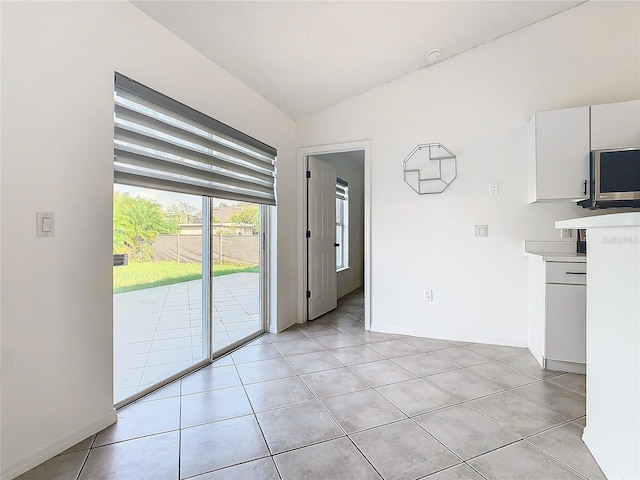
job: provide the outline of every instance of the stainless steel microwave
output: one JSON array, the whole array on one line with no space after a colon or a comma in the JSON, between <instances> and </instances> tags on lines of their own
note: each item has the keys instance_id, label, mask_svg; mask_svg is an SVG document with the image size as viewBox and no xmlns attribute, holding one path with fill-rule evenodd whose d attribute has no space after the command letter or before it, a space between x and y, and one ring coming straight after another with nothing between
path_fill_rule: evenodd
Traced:
<instances>
[{"instance_id":1,"label":"stainless steel microwave","mask_svg":"<svg viewBox=\"0 0 640 480\"><path fill-rule=\"evenodd\" d=\"M591 174L592 200L596 202L623 201L640 201L640 147L629 147L629 148L598 150L592 151L590 164Z\"/></svg>"}]
</instances>

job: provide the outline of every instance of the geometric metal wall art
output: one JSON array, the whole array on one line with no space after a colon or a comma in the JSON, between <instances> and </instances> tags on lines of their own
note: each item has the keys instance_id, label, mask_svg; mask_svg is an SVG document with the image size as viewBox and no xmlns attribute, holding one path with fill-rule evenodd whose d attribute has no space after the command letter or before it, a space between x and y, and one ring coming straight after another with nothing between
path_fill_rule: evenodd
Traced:
<instances>
[{"instance_id":1,"label":"geometric metal wall art","mask_svg":"<svg viewBox=\"0 0 640 480\"><path fill-rule=\"evenodd\" d=\"M417 145L405 159L403 164L404 176L404 181L417 193L421 195L441 193L448 188L457 176L457 168L456 155L440 143L430 143Z\"/></svg>"}]
</instances>

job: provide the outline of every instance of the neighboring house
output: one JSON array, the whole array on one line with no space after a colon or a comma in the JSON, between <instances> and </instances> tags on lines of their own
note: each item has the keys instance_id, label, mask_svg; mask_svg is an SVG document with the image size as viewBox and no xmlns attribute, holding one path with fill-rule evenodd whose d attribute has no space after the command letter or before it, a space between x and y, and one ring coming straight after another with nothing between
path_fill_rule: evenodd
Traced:
<instances>
[{"instance_id":1,"label":"neighboring house","mask_svg":"<svg viewBox=\"0 0 640 480\"><path fill-rule=\"evenodd\" d=\"M212 235L254 235L254 225L243 223L211 223ZM179 225L179 235L202 235L202 223L195 223L191 224L183 224Z\"/></svg>"},{"instance_id":2,"label":"neighboring house","mask_svg":"<svg viewBox=\"0 0 640 480\"><path fill-rule=\"evenodd\" d=\"M302 167L296 152L302 147L370 139L373 150L366 181L371 195L365 200L370 221L373 330L478 342L526 346L528 272L523 250L524 239L559 240L554 221L586 214L573 204L527 204L527 121L537 111L621 101L640 97L640 27L638 2L590 2L584 3L568 11L300 119L294 120L128 2L1 2L2 38L2 235L1 252L2 472L39 463L57 452L57 446L82 439L115 421L112 397L112 277L111 250L113 155L113 71L118 71L278 148L278 205L270 233L276 297L272 303L272 331L285 329L298 321L303 257L298 242L303 234ZM458 180L442 195L417 196L402 180L402 160L419 143L442 142L458 155ZM55 238L35 238L36 211L55 212ZM488 238L473 238L474 224L489 225ZM243 55L237 44L225 45L231 57ZM499 196L489 196L489 182L500 182ZM424 302L424 289L432 289L434 302ZM402 222L403 230L388 227Z\"/></svg>"},{"instance_id":3,"label":"neighboring house","mask_svg":"<svg viewBox=\"0 0 640 480\"><path fill-rule=\"evenodd\" d=\"M214 206L212 214L213 218L223 223L227 222L232 215L239 212L243 209L243 205L228 205L223 203L218 206Z\"/></svg>"}]
</instances>

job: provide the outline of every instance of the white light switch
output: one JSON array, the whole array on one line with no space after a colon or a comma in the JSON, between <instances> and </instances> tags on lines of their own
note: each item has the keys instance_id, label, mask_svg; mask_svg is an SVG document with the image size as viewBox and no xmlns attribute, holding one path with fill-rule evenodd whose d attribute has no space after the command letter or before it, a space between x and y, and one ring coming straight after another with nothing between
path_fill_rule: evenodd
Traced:
<instances>
[{"instance_id":1,"label":"white light switch","mask_svg":"<svg viewBox=\"0 0 640 480\"><path fill-rule=\"evenodd\" d=\"M37 237L53 237L55 232L55 216L53 212L37 212Z\"/></svg>"},{"instance_id":2,"label":"white light switch","mask_svg":"<svg viewBox=\"0 0 640 480\"><path fill-rule=\"evenodd\" d=\"M474 237L488 237L488 226L486 225L474 225Z\"/></svg>"}]
</instances>

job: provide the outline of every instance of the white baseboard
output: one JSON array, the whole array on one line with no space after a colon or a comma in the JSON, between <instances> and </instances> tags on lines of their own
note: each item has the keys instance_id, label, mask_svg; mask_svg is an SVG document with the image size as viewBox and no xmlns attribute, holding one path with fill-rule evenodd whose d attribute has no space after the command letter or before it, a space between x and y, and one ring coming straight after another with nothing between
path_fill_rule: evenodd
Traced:
<instances>
[{"instance_id":1,"label":"white baseboard","mask_svg":"<svg viewBox=\"0 0 640 480\"><path fill-rule=\"evenodd\" d=\"M363 289L363 285L360 283L355 283L357 284L352 284L348 286L347 286L343 288L345 289L340 292L338 292L337 298L339 299L350 294L351 293L359 289Z\"/></svg>"},{"instance_id":2,"label":"white baseboard","mask_svg":"<svg viewBox=\"0 0 640 480\"><path fill-rule=\"evenodd\" d=\"M72 433L61 436L51 441L46 445L38 450L33 452L29 452L20 458L11 460L7 462L3 460L2 471L0 474L0 478L5 479L12 479L28 471L62 452L88 437L102 430L117 421L117 410L113 408L97 419Z\"/></svg>"},{"instance_id":3,"label":"white baseboard","mask_svg":"<svg viewBox=\"0 0 640 480\"><path fill-rule=\"evenodd\" d=\"M490 337L467 336L465 332L450 332L446 333L440 332L434 332L427 334L414 328L398 328L394 325L377 323L371 325L371 331L376 332L394 334L400 334L451 341L462 341L470 343L478 343L505 346L510 346L527 348L526 339L522 340L518 340L506 338Z\"/></svg>"},{"instance_id":4,"label":"white baseboard","mask_svg":"<svg viewBox=\"0 0 640 480\"><path fill-rule=\"evenodd\" d=\"M556 371L567 372L584 375L586 374L586 364L584 363L568 362L564 361L552 360L547 358L545 362L545 369L550 370Z\"/></svg>"}]
</instances>

